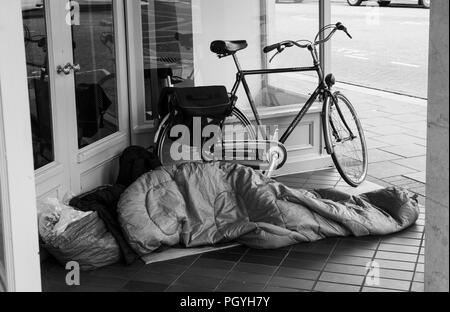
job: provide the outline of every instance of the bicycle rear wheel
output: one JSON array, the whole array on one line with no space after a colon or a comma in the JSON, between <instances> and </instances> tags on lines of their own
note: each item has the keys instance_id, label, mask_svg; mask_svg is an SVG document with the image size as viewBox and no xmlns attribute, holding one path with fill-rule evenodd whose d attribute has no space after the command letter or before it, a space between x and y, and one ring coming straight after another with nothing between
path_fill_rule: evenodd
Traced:
<instances>
[{"instance_id":1,"label":"bicycle rear wheel","mask_svg":"<svg viewBox=\"0 0 450 312\"><path fill-rule=\"evenodd\" d=\"M189 161L200 161L205 160L209 161L214 160L227 160L226 157L218 157L218 159L213 157L214 152L214 148L220 147L221 142L230 138L226 138L224 132L212 146L212 150L206 151L202 148L205 146L197 147L191 145L193 144L185 144L180 140L171 136L171 132L175 125L173 119L167 116L162 123L157 134L156 149L157 147L158 156L162 165L166 166ZM245 140L256 140L256 135L251 123L248 119L245 114L235 107L232 111L231 115L224 121L224 125L231 124L236 127L242 128L245 133ZM183 136L191 138L190 134L183 132ZM202 143L205 143L203 139Z\"/></svg>"},{"instance_id":2,"label":"bicycle rear wheel","mask_svg":"<svg viewBox=\"0 0 450 312\"><path fill-rule=\"evenodd\" d=\"M366 179L368 170L368 151L363 129L361 123L353 106L349 100L341 92L336 92L333 96L329 98L328 103L325 107L325 111L323 115L323 121L325 138L328 149L332 157L337 169L344 180L351 186L356 187L362 183Z\"/></svg>"}]
</instances>

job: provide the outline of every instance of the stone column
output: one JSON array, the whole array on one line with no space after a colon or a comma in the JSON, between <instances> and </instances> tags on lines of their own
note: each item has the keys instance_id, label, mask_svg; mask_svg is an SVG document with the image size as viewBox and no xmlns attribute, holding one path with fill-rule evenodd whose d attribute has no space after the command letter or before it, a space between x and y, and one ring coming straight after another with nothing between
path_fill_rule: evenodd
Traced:
<instances>
[{"instance_id":1,"label":"stone column","mask_svg":"<svg viewBox=\"0 0 450 312\"><path fill-rule=\"evenodd\" d=\"M430 292L443 291L449 292L449 156L449 29L449 0L432 0L431 15L429 74L428 135L427 183L426 222L425 290Z\"/></svg>"}]
</instances>

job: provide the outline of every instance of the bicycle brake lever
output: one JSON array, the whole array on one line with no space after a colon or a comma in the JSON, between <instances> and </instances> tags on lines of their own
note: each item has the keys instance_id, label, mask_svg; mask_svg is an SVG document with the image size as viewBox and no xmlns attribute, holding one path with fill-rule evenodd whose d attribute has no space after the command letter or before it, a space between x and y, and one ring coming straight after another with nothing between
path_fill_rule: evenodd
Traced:
<instances>
[{"instance_id":1,"label":"bicycle brake lever","mask_svg":"<svg viewBox=\"0 0 450 312\"><path fill-rule=\"evenodd\" d=\"M273 61L276 56L280 54L280 52L275 53L270 59L269 62L270 63Z\"/></svg>"},{"instance_id":2,"label":"bicycle brake lever","mask_svg":"<svg viewBox=\"0 0 450 312\"><path fill-rule=\"evenodd\" d=\"M348 32L346 28L344 31L350 39L354 39L353 38Z\"/></svg>"}]
</instances>

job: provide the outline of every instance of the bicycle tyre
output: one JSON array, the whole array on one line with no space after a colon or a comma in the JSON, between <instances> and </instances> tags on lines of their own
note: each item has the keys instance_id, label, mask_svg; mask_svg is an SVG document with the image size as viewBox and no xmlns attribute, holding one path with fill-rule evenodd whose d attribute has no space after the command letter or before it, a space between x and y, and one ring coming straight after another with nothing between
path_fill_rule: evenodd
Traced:
<instances>
[{"instance_id":1,"label":"bicycle tyre","mask_svg":"<svg viewBox=\"0 0 450 312\"><path fill-rule=\"evenodd\" d=\"M355 188L365 181L368 171L368 151L363 129L361 123L355 110L349 99L338 91L328 98L326 105L324 106L323 119L324 134L328 152L331 154L334 163L339 173L346 183ZM356 138L345 139L340 142L336 137L342 134L337 132L349 133L348 128L350 128ZM344 126L346 122L349 127Z\"/></svg>"}]
</instances>

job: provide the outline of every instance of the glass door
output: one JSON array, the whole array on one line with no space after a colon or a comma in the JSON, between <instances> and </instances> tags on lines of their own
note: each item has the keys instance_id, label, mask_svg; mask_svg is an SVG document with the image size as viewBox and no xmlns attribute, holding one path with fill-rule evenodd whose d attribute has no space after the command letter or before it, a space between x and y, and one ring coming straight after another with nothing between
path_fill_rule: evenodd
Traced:
<instances>
[{"instance_id":1,"label":"glass door","mask_svg":"<svg viewBox=\"0 0 450 312\"><path fill-rule=\"evenodd\" d=\"M123 0L84 0L82 1L67 1L66 10L70 17L70 27L67 27L69 42L67 42L66 56L72 79L71 85L67 90L67 94L73 94L69 114L74 117L72 126L76 134L72 136L71 147L76 147L71 154L71 191L76 192L88 190L103 184L115 182L119 154L129 145L128 100L125 27L125 16Z\"/></svg>"},{"instance_id":2,"label":"glass door","mask_svg":"<svg viewBox=\"0 0 450 312\"><path fill-rule=\"evenodd\" d=\"M34 159L36 174L38 197L63 197L68 192L77 193L108 183L114 183L119 155L129 143L126 49L125 44L125 26L123 0L82 0L76 1L22 0L22 11L27 64L29 93L32 126Z\"/></svg>"},{"instance_id":3,"label":"glass door","mask_svg":"<svg viewBox=\"0 0 450 312\"><path fill-rule=\"evenodd\" d=\"M68 115L64 91L69 80L55 71L56 65L64 62L61 39L64 35L62 29L65 22L64 15L59 14L60 10L64 8L59 1L27 0L21 0L25 51L26 57L29 102L31 119L34 163L36 174L37 197L62 197L69 191L70 183L68 167L69 161L68 153L69 149L67 138L70 134L67 125Z\"/></svg>"}]
</instances>

